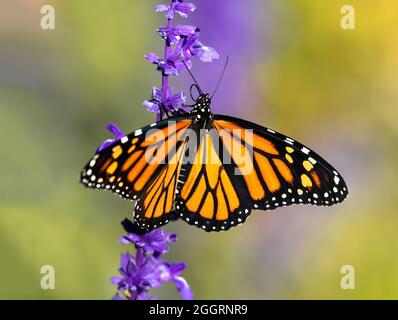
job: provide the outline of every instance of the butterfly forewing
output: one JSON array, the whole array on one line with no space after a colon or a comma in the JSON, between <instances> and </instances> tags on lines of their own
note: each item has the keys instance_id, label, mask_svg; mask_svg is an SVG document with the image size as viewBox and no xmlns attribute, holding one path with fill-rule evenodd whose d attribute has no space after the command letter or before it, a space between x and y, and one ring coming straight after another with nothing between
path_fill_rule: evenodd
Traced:
<instances>
[{"instance_id":1,"label":"butterfly forewing","mask_svg":"<svg viewBox=\"0 0 398 320\"><path fill-rule=\"evenodd\" d=\"M297 203L308 203L316 205L332 205L343 201L349 192L343 179L335 169L316 153L300 143L290 138L271 130L250 122L231 117L216 115L213 124L218 130L227 149L230 144L244 144L252 153L253 170L243 175L246 187L249 191L253 208L266 210ZM243 137L238 135L247 130L252 131L252 138L249 142ZM223 130L231 132L231 136L221 134ZM234 142L227 141L232 139Z\"/></svg>"},{"instance_id":2,"label":"butterfly forewing","mask_svg":"<svg viewBox=\"0 0 398 320\"><path fill-rule=\"evenodd\" d=\"M172 119L167 119L138 130L116 141L111 145L105 149L95 154L83 170L81 174L81 180L83 184L91 188L103 189L107 189L125 198L136 200L140 194L146 191L151 183L164 169L168 158L172 158L176 150L177 144L180 138L191 124L191 120L186 117L177 117Z\"/></svg>"}]
</instances>

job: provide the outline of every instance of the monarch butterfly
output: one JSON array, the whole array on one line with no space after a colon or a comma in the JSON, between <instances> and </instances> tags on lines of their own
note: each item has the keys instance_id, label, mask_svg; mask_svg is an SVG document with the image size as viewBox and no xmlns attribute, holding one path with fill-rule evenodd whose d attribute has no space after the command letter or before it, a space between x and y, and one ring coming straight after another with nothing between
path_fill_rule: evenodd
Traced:
<instances>
[{"instance_id":1,"label":"monarch butterfly","mask_svg":"<svg viewBox=\"0 0 398 320\"><path fill-rule=\"evenodd\" d=\"M200 94L189 113L173 116L138 130L116 141L111 145L95 154L81 173L81 182L89 188L107 189L122 197L135 201L133 221L141 228L148 231L163 225L178 217L189 223L207 231L216 231L227 230L244 222L253 210L272 210L276 208L293 204L309 204L327 206L342 202L348 194L347 186L339 173L316 153L295 140L257 124L229 116L212 114L210 109L211 97L197 88ZM238 160L238 153L250 149L250 155L243 155L244 163ZM189 148L190 141L197 141L196 148ZM153 157L161 161L148 161L148 152ZM252 170L243 170L247 162ZM213 161L205 161L210 156Z\"/></svg>"}]
</instances>

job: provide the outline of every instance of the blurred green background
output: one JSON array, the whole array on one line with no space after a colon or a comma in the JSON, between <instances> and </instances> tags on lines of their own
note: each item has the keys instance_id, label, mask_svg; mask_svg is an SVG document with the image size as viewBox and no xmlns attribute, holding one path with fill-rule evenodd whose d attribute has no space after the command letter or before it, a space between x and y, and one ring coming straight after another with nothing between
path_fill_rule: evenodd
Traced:
<instances>
[{"instance_id":1,"label":"blurred green background","mask_svg":"<svg viewBox=\"0 0 398 320\"><path fill-rule=\"evenodd\" d=\"M306 206L284 208L268 213L256 212L244 225L224 233L209 234L181 222L171 223L165 229L178 233L179 238L166 257L172 261L185 261L189 265L184 274L199 299L308 299L333 299L398 299L398 208L397 204L398 116L398 1L341 0L251 0L250 1L192 0L199 7L187 22L201 27L203 41L231 59L228 71L214 103L214 111L248 119L284 133L312 147L332 163L345 178L351 194L343 205L329 208ZM152 12L158 1L52 0L0 0L0 298L41 299L109 299L115 291L108 278L117 274L120 253L128 248L116 242L123 232L119 221L132 215L132 204L109 193L84 189L78 182L80 171L100 143L111 136L104 127L112 121L128 132L145 125L155 118L140 105L149 97L151 86L160 84L159 74L143 59L147 51L161 52L161 43L154 30L164 22L164 16ZM207 65L196 60L192 71L197 74L202 86L211 92L224 61ZM44 3L55 6L56 30L40 29L40 8ZM352 4L356 11L356 30L343 30L340 26L341 8L344 4ZM342 290L340 267L347 264L352 265L356 272L356 290ZM56 290L40 289L41 265L54 265ZM169 285L152 293L163 298L178 298L175 288ZM191 81L184 76L172 85L187 92Z\"/></svg>"}]
</instances>

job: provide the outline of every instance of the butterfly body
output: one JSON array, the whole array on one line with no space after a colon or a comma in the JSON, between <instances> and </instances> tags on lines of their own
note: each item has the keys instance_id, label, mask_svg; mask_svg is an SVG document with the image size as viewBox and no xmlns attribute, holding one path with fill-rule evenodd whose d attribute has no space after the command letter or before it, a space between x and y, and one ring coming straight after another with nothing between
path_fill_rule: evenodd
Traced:
<instances>
[{"instance_id":1,"label":"butterfly body","mask_svg":"<svg viewBox=\"0 0 398 320\"><path fill-rule=\"evenodd\" d=\"M133 220L143 229L150 230L165 224L175 216L206 231L222 231L243 223L253 210L272 210L279 207L295 204L308 204L328 206L344 201L348 193L344 180L336 170L316 153L298 142L272 130L241 119L212 113L210 108L211 100L208 94L201 94L189 113L169 118L140 129L116 141L110 146L94 155L81 174L81 182L90 188L107 189L122 197L135 201L134 216ZM155 157L159 161L152 161Z\"/></svg>"},{"instance_id":2,"label":"butterfly body","mask_svg":"<svg viewBox=\"0 0 398 320\"><path fill-rule=\"evenodd\" d=\"M201 94L203 95L200 95L192 109L191 113L193 117L193 121L198 127L203 129L208 128L209 125L213 118L213 114L211 113L211 109L210 107L211 101L210 97L206 94Z\"/></svg>"}]
</instances>

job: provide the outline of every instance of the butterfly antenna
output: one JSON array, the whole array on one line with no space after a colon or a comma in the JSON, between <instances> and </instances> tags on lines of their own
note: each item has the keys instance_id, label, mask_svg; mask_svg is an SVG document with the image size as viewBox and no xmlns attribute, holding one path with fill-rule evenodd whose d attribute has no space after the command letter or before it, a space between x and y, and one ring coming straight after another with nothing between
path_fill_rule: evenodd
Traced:
<instances>
[{"instance_id":1,"label":"butterfly antenna","mask_svg":"<svg viewBox=\"0 0 398 320\"><path fill-rule=\"evenodd\" d=\"M199 94L203 94L203 93L197 81L192 73L189 69L184 60L182 60L183 63L186 69L192 78L196 85L196 87L199 92Z\"/></svg>"},{"instance_id":2,"label":"butterfly antenna","mask_svg":"<svg viewBox=\"0 0 398 320\"><path fill-rule=\"evenodd\" d=\"M226 56L226 60L221 74L218 81L214 91L212 95L211 94L211 99L212 99L217 91L222 80L224 75L229 62L229 56Z\"/></svg>"}]
</instances>

